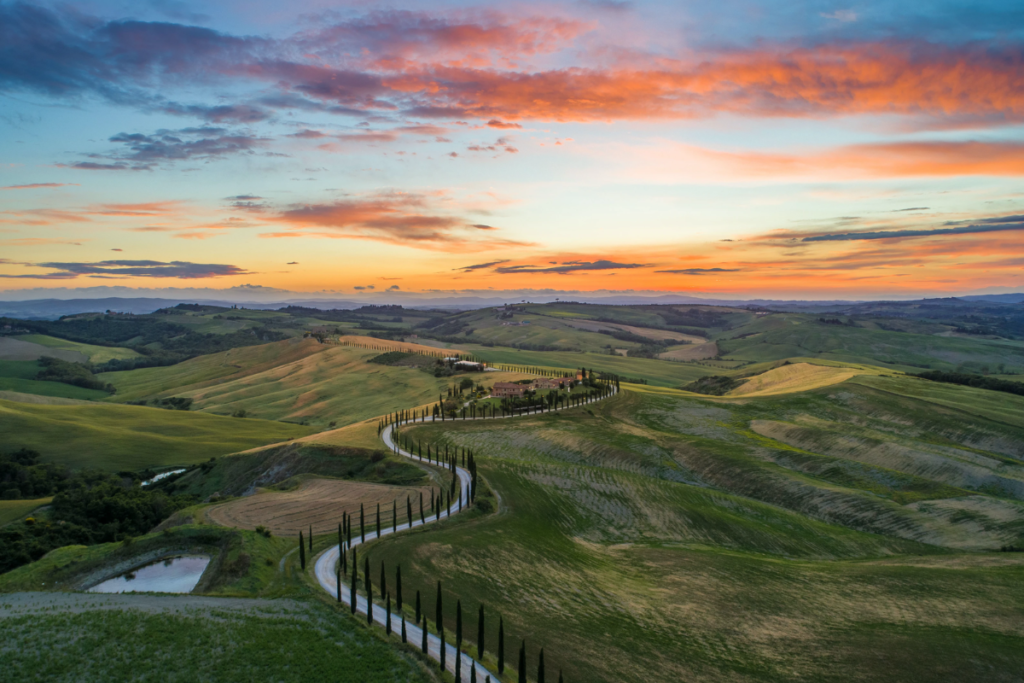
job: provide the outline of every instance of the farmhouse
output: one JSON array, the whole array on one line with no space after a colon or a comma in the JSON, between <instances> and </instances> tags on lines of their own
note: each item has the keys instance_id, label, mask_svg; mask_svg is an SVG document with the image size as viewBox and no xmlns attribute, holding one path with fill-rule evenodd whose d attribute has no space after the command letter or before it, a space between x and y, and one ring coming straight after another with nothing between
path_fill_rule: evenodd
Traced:
<instances>
[{"instance_id":1,"label":"farmhouse","mask_svg":"<svg viewBox=\"0 0 1024 683\"><path fill-rule=\"evenodd\" d=\"M520 384L513 382L496 382L492 388L492 396L497 397L522 397L526 391L530 389L531 385Z\"/></svg>"}]
</instances>

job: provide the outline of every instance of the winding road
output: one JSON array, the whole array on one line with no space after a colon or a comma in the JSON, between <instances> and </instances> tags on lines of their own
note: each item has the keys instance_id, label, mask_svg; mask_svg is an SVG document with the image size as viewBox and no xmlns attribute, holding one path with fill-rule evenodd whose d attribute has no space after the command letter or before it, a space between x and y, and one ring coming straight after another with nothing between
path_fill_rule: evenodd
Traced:
<instances>
[{"instance_id":1,"label":"winding road","mask_svg":"<svg viewBox=\"0 0 1024 683\"><path fill-rule=\"evenodd\" d=\"M318 583L333 597L337 596L338 588L336 571L340 556L340 545L335 545L322 553L316 560L314 570ZM479 683L488 680L499 681L495 676L464 652L462 656L462 682ZM383 428L381 439L395 453L420 462L426 462L423 458L401 448L392 439L394 423ZM464 468L456 466L456 472L460 482L460 500L464 501L462 509L469 509L468 503L472 476ZM398 525L396 529L382 529L379 537L375 529L368 529L366 536L368 541L422 525L423 521L414 520ZM405 620L408 642L417 647L422 642L423 633L421 626ZM441 641L438 636L428 633L428 656L436 661L440 661ZM456 646L446 642L446 669L455 675ZM373 620L382 626L386 624L387 612L385 607L373 604ZM554 410L563 410L589 404L614 395L619 391L613 385L610 393L604 397L595 397L575 406L565 406ZM367 614L368 605L366 597L356 593L357 613ZM405 616L392 612L392 629L397 633L401 634L401 622ZM401 422L401 424L436 423L432 418L423 417ZM520 415L467 418L465 421L480 420L511 419ZM342 603L350 605L350 586L342 585ZM459 507L456 503L451 510L441 510L439 517L443 519L459 512ZM436 513L426 517L426 525L438 520ZM477 680L472 682L470 675L474 662L476 666ZM349 548L362 544L358 537L353 537Z\"/></svg>"}]
</instances>

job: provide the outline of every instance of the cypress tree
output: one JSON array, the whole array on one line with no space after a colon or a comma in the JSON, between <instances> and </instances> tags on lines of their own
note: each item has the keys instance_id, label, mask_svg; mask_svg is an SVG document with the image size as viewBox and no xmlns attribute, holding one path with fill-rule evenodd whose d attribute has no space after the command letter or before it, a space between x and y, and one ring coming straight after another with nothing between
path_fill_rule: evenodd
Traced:
<instances>
[{"instance_id":1,"label":"cypress tree","mask_svg":"<svg viewBox=\"0 0 1024 683\"><path fill-rule=\"evenodd\" d=\"M424 654L428 653L428 628L426 616L424 614L423 618L422 629L422 643L421 647ZM416 623L419 623L418 619Z\"/></svg>"},{"instance_id":2,"label":"cypress tree","mask_svg":"<svg viewBox=\"0 0 1024 683\"><path fill-rule=\"evenodd\" d=\"M406 624L404 616L399 609L401 621L401 643L407 643L407 633Z\"/></svg>"},{"instance_id":3,"label":"cypress tree","mask_svg":"<svg viewBox=\"0 0 1024 683\"><path fill-rule=\"evenodd\" d=\"M309 530L309 535L308 539L309 551L312 552L313 550L313 535L311 525L310 523Z\"/></svg>"},{"instance_id":4,"label":"cypress tree","mask_svg":"<svg viewBox=\"0 0 1024 683\"><path fill-rule=\"evenodd\" d=\"M545 683L544 651L542 647L539 655L538 668L537 679L537 683Z\"/></svg>"},{"instance_id":5,"label":"cypress tree","mask_svg":"<svg viewBox=\"0 0 1024 683\"><path fill-rule=\"evenodd\" d=\"M387 593L385 568L384 561L381 562L380 583L380 591L382 596Z\"/></svg>"},{"instance_id":6,"label":"cypress tree","mask_svg":"<svg viewBox=\"0 0 1024 683\"><path fill-rule=\"evenodd\" d=\"M389 637L392 632L391 609L391 597L389 592L386 598L386 614L385 625L386 633Z\"/></svg>"},{"instance_id":7,"label":"cypress tree","mask_svg":"<svg viewBox=\"0 0 1024 683\"><path fill-rule=\"evenodd\" d=\"M364 507L362 503L360 505L360 530L361 542L365 544L365 526Z\"/></svg>"},{"instance_id":8,"label":"cypress tree","mask_svg":"<svg viewBox=\"0 0 1024 683\"><path fill-rule=\"evenodd\" d=\"M357 587L358 583L357 560L357 549L353 548L353 553L352 574L350 592L350 610L353 615L356 614L357 608Z\"/></svg>"},{"instance_id":9,"label":"cypress tree","mask_svg":"<svg viewBox=\"0 0 1024 683\"><path fill-rule=\"evenodd\" d=\"M440 670L444 671L446 667L446 650L445 635L442 627L438 627L438 633L440 640Z\"/></svg>"},{"instance_id":10,"label":"cypress tree","mask_svg":"<svg viewBox=\"0 0 1024 683\"><path fill-rule=\"evenodd\" d=\"M367 595L367 601L368 605L367 610L367 623L372 625L373 619L373 607L372 598L373 600L372 583L370 577L370 566L368 558L364 558L364 582Z\"/></svg>"},{"instance_id":11,"label":"cypress tree","mask_svg":"<svg viewBox=\"0 0 1024 683\"><path fill-rule=\"evenodd\" d=\"M411 529L413 524L413 512L411 502L411 496L407 496L407 519L409 528Z\"/></svg>"},{"instance_id":12,"label":"cypress tree","mask_svg":"<svg viewBox=\"0 0 1024 683\"><path fill-rule=\"evenodd\" d=\"M477 654L477 659L482 660L485 647L485 616L483 603L479 606L478 621L478 634L477 641L478 645Z\"/></svg>"},{"instance_id":13,"label":"cypress tree","mask_svg":"<svg viewBox=\"0 0 1024 683\"><path fill-rule=\"evenodd\" d=\"M300 561L301 569L304 571L306 563L305 552L305 547L303 534L300 530L299 546L300 556Z\"/></svg>"},{"instance_id":14,"label":"cypress tree","mask_svg":"<svg viewBox=\"0 0 1024 683\"><path fill-rule=\"evenodd\" d=\"M396 569L396 605L399 612L401 612L403 604L402 594L401 571L400 564Z\"/></svg>"},{"instance_id":15,"label":"cypress tree","mask_svg":"<svg viewBox=\"0 0 1024 683\"><path fill-rule=\"evenodd\" d=\"M420 621L421 609L421 595L419 589L416 593L415 610L415 614L417 625Z\"/></svg>"},{"instance_id":16,"label":"cypress tree","mask_svg":"<svg viewBox=\"0 0 1024 683\"><path fill-rule=\"evenodd\" d=\"M559 674L559 676L558 683L564 683L564 680L562 675L562 671L560 669Z\"/></svg>"},{"instance_id":17,"label":"cypress tree","mask_svg":"<svg viewBox=\"0 0 1024 683\"><path fill-rule=\"evenodd\" d=\"M439 633L443 633L443 618L442 595L441 582L438 580L437 590L435 622L436 620L437 629Z\"/></svg>"},{"instance_id":18,"label":"cypress tree","mask_svg":"<svg viewBox=\"0 0 1024 683\"><path fill-rule=\"evenodd\" d=\"M518 669L518 683L527 683L526 668L526 662L525 639L522 642L519 654Z\"/></svg>"},{"instance_id":19,"label":"cypress tree","mask_svg":"<svg viewBox=\"0 0 1024 683\"><path fill-rule=\"evenodd\" d=\"M455 676L455 683L461 683L461 650L459 646L456 646Z\"/></svg>"},{"instance_id":20,"label":"cypress tree","mask_svg":"<svg viewBox=\"0 0 1024 683\"><path fill-rule=\"evenodd\" d=\"M337 602L340 603L342 602L342 574L341 565L339 565L336 578L337 582Z\"/></svg>"},{"instance_id":21,"label":"cypress tree","mask_svg":"<svg viewBox=\"0 0 1024 683\"><path fill-rule=\"evenodd\" d=\"M470 679L470 683L477 683L477 676L476 672L475 661L473 661L471 665Z\"/></svg>"},{"instance_id":22,"label":"cypress tree","mask_svg":"<svg viewBox=\"0 0 1024 683\"><path fill-rule=\"evenodd\" d=\"M421 521L421 525L425 524L424 508L423 503L423 495L421 490L419 497L419 504Z\"/></svg>"},{"instance_id":23,"label":"cypress tree","mask_svg":"<svg viewBox=\"0 0 1024 683\"><path fill-rule=\"evenodd\" d=\"M457 648L461 648L463 631L462 626L462 615L461 602L460 598L457 602L456 625L456 644Z\"/></svg>"},{"instance_id":24,"label":"cypress tree","mask_svg":"<svg viewBox=\"0 0 1024 683\"><path fill-rule=\"evenodd\" d=\"M343 528L342 524L338 524L338 533L339 549L340 553L344 553L344 542L342 528Z\"/></svg>"},{"instance_id":25,"label":"cypress tree","mask_svg":"<svg viewBox=\"0 0 1024 683\"><path fill-rule=\"evenodd\" d=\"M504 638L503 617L499 617L498 648L498 674L504 674Z\"/></svg>"},{"instance_id":26,"label":"cypress tree","mask_svg":"<svg viewBox=\"0 0 1024 683\"><path fill-rule=\"evenodd\" d=\"M381 526L380 509L380 505L378 502L376 512L376 530L377 538L381 538Z\"/></svg>"},{"instance_id":27,"label":"cypress tree","mask_svg":"<svg viewBox=\"0 0 1024 683\"><path fill-rule=\"evenodd\" d=\"M393 502L393 533L397 533L397 498Z\"/></svg>"}]
</instances>

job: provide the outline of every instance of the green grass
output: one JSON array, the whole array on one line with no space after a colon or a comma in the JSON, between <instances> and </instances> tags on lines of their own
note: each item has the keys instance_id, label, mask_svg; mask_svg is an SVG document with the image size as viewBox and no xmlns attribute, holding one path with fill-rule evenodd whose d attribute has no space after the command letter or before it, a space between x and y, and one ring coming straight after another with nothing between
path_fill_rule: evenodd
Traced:
<instances>
[{"instance_id":1,"label":"green grass","mask_svg":"<svg viewBox=\"0 0 1024 683\"><path fill-rule=\"evenodd\" d=\"M308 434L311 430L300 426L261 420L229 418L190 412L105 404L89 405L35 405L0 400L0 440L10 449L25 447L40 451L45 462L59 462L75 468L92 467L113 471L198 463L213 457Z\"/></svg>"},{"instance_id":2,"label":"green grass","mask_svg":"<svg viewBox=\"0 0 1024 683\"><path fill-rule=\"evenodd\" d=\"M53 381L42 381L34 379L43 368L39 361L0 361L0 391L10 391L28 394L85 400L99 400L109 396L108 392L84 388Z\"/></svg>"},{"instance_id":3,"label":"green grass","mask_svg":"<svg viewBox=\"0 0 1024 683\"><path fill-rule=\"evenodd\" d=\"M335 422L335 427L341 427L402 409L435 402L452 382L452 378L438 378L417 368L388 366L367 362L381 352L352 346L328 346L311 340L289 340L199 357L168 368L150 368L100 375L101 379L115 384L119 392L109 400L118 402L173 396L193 398L193 410L224 415L243 409L249 417L307 423L323 428ZM502 376L491 373L485 377L490 381L500 380Z\"/></svg>"},{"instance_id":4,"label":"green grass","mask_svg":"<svg viewBox=\"0 0 1024 683\"><path fill-rule=\"evenodd\" d=\"M571 370L583 367L594 370L614 373L627 377L647 380L653 386L675 387L688 383L700 377L718 373L718 369L695 364L673 362L653 359L633 358L592 353L577 353L560 351L550 352L540 352L484 347L473 345L461 346L489 363L540 367Z\"/></svg>"},{"instance_id":5,"label":"green grass","mask_svg":"<svg viewBox=\"0 0 1024 683\"><path fill-rule=\"evenodd\" d=\"M492 621L488 639L493 648L497 615L504 616L507 651L526 638L532 665L542 645L549 669L563 669L568 680L607 681L689 680L770 681L1012 680L1024 664L1024 641L1016 617L1024 606L1024 555L1000 553L962 554L909 540L913 536L956 545L987 534L989 547L1024 536L1023 508L1018 501L978 494L940 481L956 462L980 456L992 459L992 471L1006 476L1024 434L1011 425L915 398L848 383L798 394L741 400L626 393L588 408L515 420L405 427L410 438L473 449L482 475L501 497L504 514L473 517L386 540L369 549L372 563L401 564L405 589L432 597L438 580L447 589L446 606L458 599L471 616L484 603ZM925 457L946 454L948 463L926 477L854 458L880 453L898 465L902 447ZM772 422L817 430L816 437L795 445L751 431L750 425ZM447 610L447 627L454 626L454 609ZM959 508L971 500L981 507Z\"/></svg>"},{"instance_id":6,"label":"green grass","mask_svg":"<svg viewBox=\"0 0 1024 683\"><path fill-rule=\"evenodd\" d=\"M120 543L89 547L74 546L54 551L39 561L0 576L0 594L30 590L67 591L86 577L103 578L102 568L120 562L128 566L146 553L190 550L211 553L215 558L199 586L206 595L283 599L214 602L188 596L90 596L68 593L0 595L0 667L6 680L118 680L227 681L250 680L303 681L324 679L360 683L364 681L437 681L415 658L390 646L379 630L370 631L311 584L293 560L294 540L264 537L256 533L197 526L186 526L138 538L130 545ZM318 538L318 551L326 542Z\"/></svg>"},{"instance_id":7,"label":"green grass","mask_svg":"<svg viewBox=\"0 0 1024 683\"><path fill-rule=\"evenodd\" d=\"M840 681L943 680L945 672L967 681L1010 680L1024 663L1023 642L1014 616L1024 607L1024 557L997 555L1006 565L985 566L988 558L945 556L852 560L792 559L753 551L771 550L884 552L885 539L819 525L724 495L666 483L676 494L652 495L660 486L640 483L641 476L623 473L596 476L587 468L480 457L481 471L507 506L506 513L432 528L386 540L368 550L372 563L401 564L405 592L422 591L431 610L437 580L446 588L446 625L453 628L455 596L471 616L484 603L490 620L489 647L494 648L497 615L505 617L506 651L514 653L522 637L527 641L531 669L542 645L549 670L564 670L567 680L606 681L694 680ZM930 656L906 655L925 650Z\"/></svg>"},{"instance_id":8,"label":"green grass","mask_svg":"<svg viewBox=\"0 0 1024 683\"><path fill-rule=\"evenodd\" d=\"M724 334L718 339L722 356L747 361L770 361L796 357L823 358L846 362L882 365L899 371L918 372L924 368L954 370L963 363L970 363L974 367L987 366L994 372L1000 366L1018 371L1024 368L1024 349L1019 342L939 336L933 334L903 333L871 328L829 325L818 322L815 315L781 313L764 317Z\"/></svg>"},{"instance_id":9,"label":"green grass","mask_svg":"<svg viewBox=\"0 0 1024 683\"><path fill-rule=\"evenodd\" d=\"M52 497L30 500L0 500L0 526L6 525L21 519L29 514L34 510L40 507L48 504L52 501Z\"/></svg>"},{"instance_id":10,"label":"green grass","mask_svg":"<svg viewBox=\"0 0 1024 683\"><path fill-rule=\"evenodd\" d=\"M95 364L100 364L113 359L130 359L140 357L139 353L128 348L100 346L75 342L39 334L31 334L15 337L21 340L38 344L50 348L76 351L87 357L89 362Z\"/></svg>"}]
</instances>

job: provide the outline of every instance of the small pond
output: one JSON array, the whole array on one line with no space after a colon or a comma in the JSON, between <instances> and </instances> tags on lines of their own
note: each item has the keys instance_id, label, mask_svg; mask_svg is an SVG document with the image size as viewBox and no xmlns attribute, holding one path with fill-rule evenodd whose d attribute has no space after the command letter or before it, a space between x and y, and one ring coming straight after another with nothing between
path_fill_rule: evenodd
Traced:
<instances>
[{"instance_id":1,"label":"small pond","mask_svg":"<svg viewBox=\"0 0 1024 683\"><path fill-rule=\"evenodd\" d=\"M150 479L141 482L141 486L146 486L152 484L165 478L173 475L181 473L187 471L183 468L181 469L176 469L160 473L156 475Z\"/></svg>"},{"instance_id":2,"label":"small pond","mask_svg":"<svg viewBox=\"0 0 1024 683\"><path fill-rule=\"evenodd\" d=\"M131 592L190 593L195 587L211 560L210 556L189 555L162 559L103 582L89 589L89 592L110 593Z\"/></svg>"}]
</instances>

